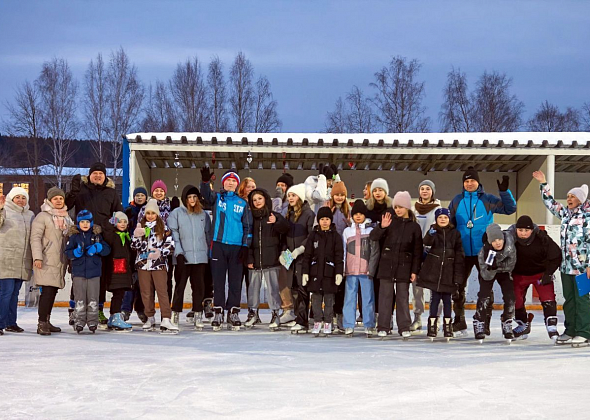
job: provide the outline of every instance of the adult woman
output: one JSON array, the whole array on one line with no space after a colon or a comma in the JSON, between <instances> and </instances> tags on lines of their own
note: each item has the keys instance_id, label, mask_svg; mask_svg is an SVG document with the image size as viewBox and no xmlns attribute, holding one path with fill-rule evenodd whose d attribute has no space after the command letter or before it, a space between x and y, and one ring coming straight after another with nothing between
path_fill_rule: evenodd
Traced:
<instances>
[{"instance_id":1,"label":"adult woman","mask_svg":"<svg viewBox=\"0 0 590 420\"><path fill-rule=\"evenodd\" d=\"M64 252L67 239L66 235L69 228L73 223L67 212L67 207L65 203L65 193L57 187L52 187L47 194L47 198L41 207L41 211L33 221L31 231L31 247L34 264L34 278L35 284L42 287L38 313L39 319L37 333L41 335L49 335L53 332L61 332L60 328L54 327L50 322L51 310L53 306L58 289L64 288L65 284L64 274L68 262Z\"/></svg>"},{"instance_id":2,"label":"adult woman","mask_svg":"<svg viewBox=\"0 0 590 420\"><path fill-rule=\"evenodd\" d=\"M33 212L29 210L28 202L29 198L28 194L23 188L13 187L6 197L0 194L0 241L1 245L0 251L0 335L3 335L3 330L19 333L25 331L17 325L17 313L18 295L23 282L31 280L32 272L32 257L30 245L31 224L34 217Z\"/></svg>"}]
</instances>

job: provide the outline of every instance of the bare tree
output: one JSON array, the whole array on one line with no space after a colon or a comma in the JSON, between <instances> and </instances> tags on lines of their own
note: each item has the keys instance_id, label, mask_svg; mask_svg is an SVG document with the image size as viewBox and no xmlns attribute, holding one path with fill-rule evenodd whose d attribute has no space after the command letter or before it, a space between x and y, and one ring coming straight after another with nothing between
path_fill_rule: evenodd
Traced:
<instances>
[{"instance_id":1,"label":"bare tree","mask_svg":"<svg viewBox=\"0 0 590 420\"><path fill-rule=\"evenodd\" d=\"M473 108L468 93L466 74L457 69L452 68L447 77L447 81L444 90L444 100L439 117L443 132L468 132L472 131L472 118Z\"/></svg>"},{"instance_id":2,"label":"bare tree","mask_svg":"<svg viewBox=\"0 0 590 420\"><path fill-rule=\"evenodd\" d=\"M246 132L252 128L252 119L254 103L254 90L252 86L253 74L253 67L243 52L239 52L232 65L230 71L230 113L233 119L235 130L237 132Z\"/></svg>"},{"instance_id":3,"label":"bare tree","mask_svg":"<svg viewBox=\"0 0 590 420\"><path fill-rule=\"evenodd\" d=\"M347 94L345 103L340 96L335 105L335 111L327 113L326 131L334 133L369 133L374 131L374 122L375 118L370 101L357 86L353 86L352 90Z\"/></svg>"},{"instance_id":4,"label":"bare tree","mask_svg":"<svg viewBox=\"0 0 590 420\"><path fill-rule=\"evenodd\" d=\"M182 130L186 131L197 132L205 131L209 123L208 119L209 111L207 101L207 89L203 79L203 74L199 60L196 56L193 60L187 59L185 63L179 63L170 82L170 89L174 98L182 124Z\"/></svg>"},{"instance_id":5,"label":"bare tree","mask_svg":"<svg viewBox=\"0 0 590 420\"><path fill-rule=\"evenodd\" d=\"M109 118L109 131L112 143L111 151L113 162L113 181L116 181L118 164L121 155L122 147L122 136L128 133L136 123L143 102L144 94L144 88L137 75L137 70L135 65L131 64L129 58L123 48L121 48L112 54L110 58L107 79L107 84L109 99L109 108L108 112Z\"/></svg>"},{"instance_id":6,"label":"bare tree","mask_svg":"<svg viewBox=\"0 0 590 420\"><path fill-rule=\"evenodd\" d=\"M148 132L172 132L178 130L178 124L173 102L171 98L166 84L160 81L156 81L155 91L150 83L148 90L147 99L145 112L145 116L141 123L141 130Z\"/></svg>"},{"instance_id":7,"label":"bare tree","mask_svg":"<svg viewBox=\"0 0 590 420\"><path fill-rule=\"evenodd\" d=\"M36 86L39 91L43 120L44 131L52 141L52 158L56 173L57 185L61 188L64 167L75 151L71 147L71 139L75 138L78 130L78 124L76 120L76 99L78 84L74 79L70 68L66 60L56 58L43 64L40 76L36 81Z\"/></svg>"},{"instance_id":8,"label":"bare tree","mask_svg":"<svg viewBox=\"0 0 590 420\"><path fill-rule=\"evenodd\" d=\"M265 76L261 76L256 83L255 96L254 125L254 132L263 133L275 132L280 130L281 124L277 111L277 103L273 98L269 81Z\"/></svg>"},{"instance_id":9,"label":"bare tree","mask_svg":"<svg viewBox=\"0 0 590 420\"><path fill-rule=\"evenodd\" d=\"M585 131L590 131L590 102L587 102L583 104L581 114L582 125L582 129Z\"/></svg>"},{"instance_id":10,"label":"bare tree","mask_svg":"<svg viewBox=\"0 0 590 420\"><path fill-rule=\"evenodd\" d=\"M227 115L227 100L226 87L223 72L223 66L219 57L215 56L209 64L207 80L209 96L209 101L211 112L211 130L214 132L224 132L229 130L229 123Z\"/></svg>"},{"instance_id":11,"label":"bare tree","mask_svg":"<svg viewBox=\"0 0 590 420\"><path fill-rule=\"evenodd\" d=\"M91 146L96 159L101 162L106 162L107 150L105 143L109 141L112 137L109 132L109 95L107 83L107 71L103 59L102 54L98 53L95 63L92 59L85 74L85 92L83 101L84 119L83 129L88 138L95 141L91 142Z\"/></svg>"},{"instance_id":12,"label":"bare tree","mask_svg":"<svg viewBox=\"0 0 590 420\"><path fill-rule=\"evenodd\" d=\"M335 104L335 108L333 112L328 112L327 115L326 127L325 131L329 133L344 133L348 131L348 115L341 97L339 97Z\"/></svg>"},{"instance_id":13,"label":"bare tree","mask_svg":"<svg viewBox=\"0 0 590 420\"><path fill-rule=\"evenodd\" d=\"M528 130L536 132L557 132L578 131L580 128L580 123L581 115L579 111L572 108L568 107L564 113L560 112L558 107L545 101L540 107L532 118L528 122Z\"/></svg>"},{"instance_id":14,"label":"bare tree","mask_svg":"<svg viewBox=\"0 0 590 420\"><path fill-rule=\"evenodd\" d=\"M393 58L387 67L383 67L381 71L375 73L375 82L370 85L378 90L373 101L378 111L376 116L377 120L383 127L386 132L428 132L430 123L429 118L424 116L425 109L422 105L422 101L425 95L424 90L424 82L417 82L417 78L421 65L416 59L409 61L404 57L397 56Z\"/></svg>"},{"instance_id":15,"label":"bare tree","mask_svg":"<svg viewBox=\"0 0 590 420\"><path fill-rule=\"evenodd\" d=\"M476 90L473 95L472 99L473 109L473 130L480 132L504 132L517 131L520 127L522 123L522 114L524 110L524 105L515 95L511 95L509 90L513 80L505 74L501 74L497 72L487 73L485 71L478 81Z\"/></svg>"}]
</instances>

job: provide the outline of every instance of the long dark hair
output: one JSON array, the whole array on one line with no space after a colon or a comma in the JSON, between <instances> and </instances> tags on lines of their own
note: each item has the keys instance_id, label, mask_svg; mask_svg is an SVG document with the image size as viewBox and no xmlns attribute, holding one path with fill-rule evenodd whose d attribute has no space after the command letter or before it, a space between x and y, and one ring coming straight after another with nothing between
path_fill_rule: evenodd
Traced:
<instances>
[{"instance_id":1,"label":"long dark hair","mask_svg":"<svg viewBox=\"0 0 590 420\"><path fill-rule=\"evenodd\" d=\"M157 215L155 228L154 232L159 240L161 241L163 240L165 236L165 232L166 228L164 223L162 219L159 215ZM140 224L144 227L146 226L147 220L145 214L144 216L140 222Z\"/></svg>"}]
</instances>

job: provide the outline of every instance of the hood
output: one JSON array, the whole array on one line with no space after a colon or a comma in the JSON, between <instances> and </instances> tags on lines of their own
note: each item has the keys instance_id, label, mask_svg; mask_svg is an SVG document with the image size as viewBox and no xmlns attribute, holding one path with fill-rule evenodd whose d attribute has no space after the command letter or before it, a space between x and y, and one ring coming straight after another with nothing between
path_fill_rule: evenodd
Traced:
<instances>
[{"instance_id":1,"label":"hood","mask_svg":"<svg viewBox=\"0 0 590 420\"><path fill-rule=\"evenodd\" d=\"M68 237L73 235L81 233L81 232L78 227L74 225L69 228L67 235ZM92 229L92 233L96 235L96 234L100 234L102 232L102 228L98 225L94 225Z\"/></svg>"},{"instance_id":2,"label":"hood","mask_svg":"<svg viewBox=\"0 0 590 420\"><path fill-rule=\"evenodd\" d=\"M105 180L102 185L98 186L93 184L89 181L88 176L81 176L81 182L87 185L87 187L92 188L101 188L99 189L110 188L115 189L115 184L110 177L106 177Z\"/></svg>"},{"instance_id":3,"label":"hood","mask_svg":"<svg viewBox=\"0 0 590 420\"><path fill-rule=\"evenodd\" d=\"M512 224L507 230L515 243L528 246L532 243L537 236L547 235L546 231L540 229L537 224L533 224L533 232L529 238L525 240L518 238L515 224Z\"/></svg>"},{"instance_id":4,"label":"hood","mask_svg":"<svg viewBox=\"0 0 590 420\"><path fill-rule=\"evenodd\" d=\"M195 186L189 184L189 185L185 186L182 192L181 197L181 201L184 206L187 207L187 198L191 190L195 190L194 192L198 197L198 198L201 202L203 199L199 189Z\"/></svg>"},{"instance_id":5,"label":"hood","mask_svg":"<svg viewBox=\"0 0 590 420\"><path fill-rule=\"evenodd\" d=\"M7 200L5 204L5 208L8 208L17 213L23 213L29 210L29 205L27 204L23 207L21 207L16 204L12 201Z\"/></svg>"},{"instance_id":6,"label":"hood","mask_svg":"<svg viewBox=\"0 0 590 420\"><path fill-rule=\"evenodd\" d=\"M260 188L257 188L250 192L248 196L248 203L250 207L250 208L253 212L255 209L253 203L253 195L256 194L262 194L265 199L265 206L269 215L271 211L272 213L272 200L268 192L264 189Z\"/></svg>"}]
</instances>

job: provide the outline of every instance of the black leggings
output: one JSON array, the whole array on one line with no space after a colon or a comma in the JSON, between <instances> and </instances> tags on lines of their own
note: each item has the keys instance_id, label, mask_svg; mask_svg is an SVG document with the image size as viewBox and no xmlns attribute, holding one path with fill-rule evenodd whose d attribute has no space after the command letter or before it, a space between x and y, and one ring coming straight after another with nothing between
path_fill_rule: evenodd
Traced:
<instances>
[{"instance_id":1,"label":"black leggings","mask_svg":"<svg viewBox=\"0 0 590 420\"><path fill-rule=\"evenodd\" d=\"M113 315L121 312L121 309L124 296L126 290L124 289L116 289L112 291L111 305L110 308L110 314Z\"/></svg>"},{"instance_id":2,"label":"black leggings","mask_svg":"<svg viewBox=\"0 0 590 420\"><path fill-rule=\"evenodd\" d=\"M176 312L183 312L184 295L187 281L190 277L190 281L192 292L192 312L203 312L203 300L205 297L205 270L208 269L207 264L186 264L185 258L179 255L177 258L177 264L175 272L175 286L172 306L172 310Z\"/></svg>"},{"instance_id":3,"label":"black leggings","mask_svg":"<svg viewBox=\"0 0 590 420\"><path fill-rule=\"evenodd\" d=\"M38 317L40 322L45 322L51 314L52 308L55 301L55 298L58 291L58 287L50 286L42 286L42 292L39 300Z\"/></svg>"}]
</instances>

